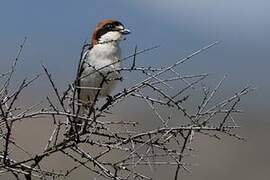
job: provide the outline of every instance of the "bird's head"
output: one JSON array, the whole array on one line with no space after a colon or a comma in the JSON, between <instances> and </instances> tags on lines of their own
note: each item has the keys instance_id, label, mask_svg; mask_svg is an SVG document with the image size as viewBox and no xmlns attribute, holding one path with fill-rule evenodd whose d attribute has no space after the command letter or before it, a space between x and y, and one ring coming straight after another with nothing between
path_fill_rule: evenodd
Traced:
<instances>
[{"instance_id":1,"label":"bird's head","mask_svg":"<svg viewBox=\"0 0 270 180\"><path fill-rule=\"evenodd\" d=\"M129 34L130 34L130 30L126 29L122 23L118 21L109 19L108 19L101 21L96 27L92 37L92 45L94 45L102 43L118 42L119 40L123 40L123 36Z\"/></svg>"}]
</instances>

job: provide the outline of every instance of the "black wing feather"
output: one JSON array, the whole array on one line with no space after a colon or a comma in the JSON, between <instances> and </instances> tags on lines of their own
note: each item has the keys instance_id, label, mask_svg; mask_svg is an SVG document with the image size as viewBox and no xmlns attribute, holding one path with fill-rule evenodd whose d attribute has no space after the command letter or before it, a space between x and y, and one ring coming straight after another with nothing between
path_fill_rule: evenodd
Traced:
<instances>
[{"instance_id":1,"label":"black wing feather","mask_svg":"<svg viewBox=\"0 0 270 180\"><path fill-rule=\"evenodd\" d=\"M79 63L76 76L75 85L75 90L77 89L78 97L79 98L80 98L81 88L80 88L76 88L81 86L81 81L80 76L81 78L82 73L84 70L83 66L84 66L85 61L84 60L87 55L92 48L93 46L91 44L87 44L85 45L84 45L82 50Z\"/></svg>"}]
</instances>

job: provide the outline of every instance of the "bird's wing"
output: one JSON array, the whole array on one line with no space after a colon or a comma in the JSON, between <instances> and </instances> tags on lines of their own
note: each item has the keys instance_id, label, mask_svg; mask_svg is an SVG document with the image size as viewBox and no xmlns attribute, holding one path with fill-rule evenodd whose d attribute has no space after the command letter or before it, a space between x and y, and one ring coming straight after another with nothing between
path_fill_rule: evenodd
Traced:
<instances>
[{"instance_id":1,"label":"bird's wing","mask_svg":"<svg viewBox=\"0 0 270 180\"><path fill-rule=\"evenodd\" d=\"M79 87L80 87L81 81L80 77L81 77L83 70L84 72L84 67L85 59L88 55L89 51L91 50L93 46L90 44L86 44L85 46L84 44L83 50L82 50L80 59L77 71L75 83L75 89L77 89L78 97L79 99L80 95L80 91L81 92L80 88L76 88Z\"/></svg>"}]
</instances>

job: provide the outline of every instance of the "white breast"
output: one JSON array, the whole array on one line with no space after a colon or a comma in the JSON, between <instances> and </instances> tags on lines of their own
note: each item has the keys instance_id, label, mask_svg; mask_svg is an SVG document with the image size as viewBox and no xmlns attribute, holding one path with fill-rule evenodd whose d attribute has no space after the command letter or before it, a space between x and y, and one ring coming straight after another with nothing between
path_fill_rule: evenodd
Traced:
<instances>
[{"instance_id":1,"label":"white breast","mask_svg":"<svg viewBox=\"0 0 270 180\"><path fill-rule=\"evenodd\" d=\"M91 103L94 99L98 91L97 89L101 87L101 89L98 95L101 96L105 96L109 95L115 86L117 81L113 79L120 77L119 73L115 70L120 67L120 63L116 61L120 59L121 54L120 49L118 43L112 42L113 43L99 44L95 45L87 54L84 61L85 61L82 68L84 69L81 75L82 79L80 81L81 91L80 96L80 100L87 102L90 101Z\"/></svg>"}]
</instances>

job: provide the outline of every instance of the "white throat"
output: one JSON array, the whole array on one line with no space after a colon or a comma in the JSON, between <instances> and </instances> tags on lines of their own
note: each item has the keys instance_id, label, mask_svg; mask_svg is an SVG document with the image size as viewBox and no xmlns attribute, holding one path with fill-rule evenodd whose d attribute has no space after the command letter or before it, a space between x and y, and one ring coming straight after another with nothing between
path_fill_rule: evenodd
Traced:
<instances>
[{"instance_id":1,"label":"white throat","mask_svg":"<svg viewBox=\"0 0 270 180\"><path fill-rule=\"evenodd\" d=\"M95 58L100 60L101 59L107 60L118 61L120 59L121 55L121 50L118 42L114 41L114 42L105 43L101 43L97 44L92 48L90 52L92 56L94 56Z\"/></svg>"},{"instance_id":2,"label":"white throat","mask_svg":"<svg viewBox=\"0 0 270 180\"><path fill-rule=\"evenodd\" d=\"M109 32L108 32L100 37L98 41L99 44L104 44L113 42L111 43L117 43L122 40L122 34L116 31L111 31Z\"/></svg>"}]
</instances>

